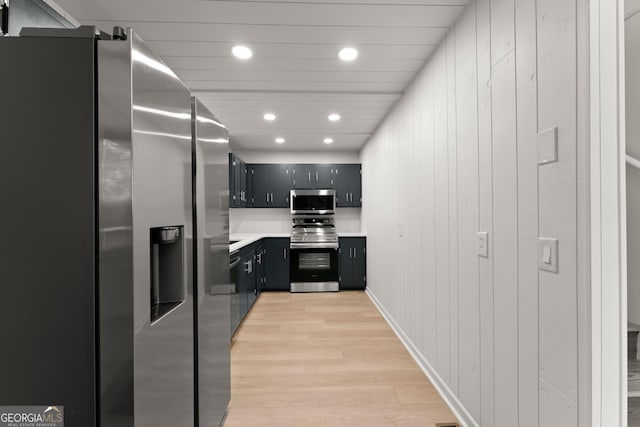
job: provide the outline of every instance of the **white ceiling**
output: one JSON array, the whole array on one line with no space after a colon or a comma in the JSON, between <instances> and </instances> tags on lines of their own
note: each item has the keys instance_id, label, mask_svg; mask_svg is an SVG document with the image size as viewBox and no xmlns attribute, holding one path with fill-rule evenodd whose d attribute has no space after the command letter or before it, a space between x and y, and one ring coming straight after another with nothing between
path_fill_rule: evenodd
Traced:
<instances>
[{"instance_id":1,"label":"white ceiling","mask_svg":"<svg viewBox=\"0 0 640 427\"><path fill-rule=\"evenodd\" d=\"M67 12L82 24L96 25L108 33L116 25L133 28L176 73L192 91L230 130L232 148L240 150L272 150L305 151L331 150L356 151L361 148L464 8L468 0L203 0L54 0ZM238 43L249 45L255 54L249 61L242 61L230 55L231 46ZM336 55L345 44L359 49L359 57L352 63L341 62ZM266 111L276 113L277 121L266 123L262 117ZM341 121L333 123L326 118L332 111L342 115ZM273 143L276 136L287 138L283 145ZM333 137L333 145L322 144L324 137Z\"/></svg>"}]
</instances>

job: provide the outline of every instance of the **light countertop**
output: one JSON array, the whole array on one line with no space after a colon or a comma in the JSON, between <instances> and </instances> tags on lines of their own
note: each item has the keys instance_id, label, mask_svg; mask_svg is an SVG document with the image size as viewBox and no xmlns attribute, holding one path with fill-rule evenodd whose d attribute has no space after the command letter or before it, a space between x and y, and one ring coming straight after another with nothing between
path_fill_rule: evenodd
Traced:
<instances>
[{"instance_id":1,"label":"light countertop","mask_svg":"<svg viewBox=\"0 0 640 427\"><path fill-rule=\"evenodd\" d=\"M232 252L240 249L263 238L269 238L280 237L289 238L291 233L231 233L229 236L229 240L238 242L237 243L231 244L228 251ZM366 237L366 233L356 232L349 232L345 233L338 233L338 237Z\"/></svg>"}]
</instances>

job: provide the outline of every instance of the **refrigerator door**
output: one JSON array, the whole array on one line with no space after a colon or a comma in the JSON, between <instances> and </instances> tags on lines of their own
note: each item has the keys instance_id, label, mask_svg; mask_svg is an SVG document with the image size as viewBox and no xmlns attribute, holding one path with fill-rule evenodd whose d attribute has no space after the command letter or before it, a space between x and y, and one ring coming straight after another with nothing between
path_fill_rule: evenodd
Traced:
<instances>
[{"instance_id":1,"label":"refrigerator door","mask_svg":"<svg viewBox=\"0 0 640 427\"><path fill-rule=\"evenodd\" d=\"M142 41L136 34L128 31L131 48L132 104L132 149L134 296L134 393L136 427L190 427L194 425L194 345L192 235L191 95L182 82Z\"/></svg>"},{"instance_id":2,"label":"refrigerator door","mask_svg":"<svg viewBox=\"0 0 640 427\"><path fill-rule=\"evenodd\" d=\"M198 355L199 427L215 427L220 425L225 415L230 396L230 319L229 236L228 136L227 129L196 99L192 98L194 146L196 210L197 237L196 242L197 264L196 309L198 324Z\"/></svg>"},{"instance_id":3,"label":"refrigerator door","mask_svg":"<svg viewBox=\"0 0 640 427\"><path fill-rule=\"evenodd\" d=\"M94 40L77 38L0 37L0 100L0 193L1 197L0 222L4 225L0 247L0 301L4 302L0 315L0 406L57 405L64 406L65 426L70 427L88 427L94 425L98 408L95 403L96 378L95 289L96 284L95 241L95 155Z\"/></svg>"}]
</instances>

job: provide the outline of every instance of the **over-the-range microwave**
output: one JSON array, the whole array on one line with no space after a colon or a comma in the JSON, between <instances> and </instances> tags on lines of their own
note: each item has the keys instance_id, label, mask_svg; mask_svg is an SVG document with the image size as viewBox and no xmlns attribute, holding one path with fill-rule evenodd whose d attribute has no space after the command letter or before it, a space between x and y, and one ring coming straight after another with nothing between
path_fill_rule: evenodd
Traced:
<instances>
[{"instance_id":1,"label":"over-the-range microwave","mask_svg":"<svg viewBox=\"0 0 640 427\"><path fill-rule=\"evenodd\" d=\"M290 198L291 214L334 214L336 202L335 199L335 190L325 189L320 189L316 190L290 190Z\"/></svg>"}]
</instances>

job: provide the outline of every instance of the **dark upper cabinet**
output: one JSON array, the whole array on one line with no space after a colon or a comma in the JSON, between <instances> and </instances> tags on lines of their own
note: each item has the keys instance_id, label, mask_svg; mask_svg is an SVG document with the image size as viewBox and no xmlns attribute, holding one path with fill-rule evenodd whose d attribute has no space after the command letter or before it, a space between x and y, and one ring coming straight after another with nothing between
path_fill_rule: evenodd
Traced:
<instances>
[{"instance_id":1,"label":"dark upper cabinet","mask_svg":"<svg viewBox=\"0 0 640 427\"><path fill-rule=\"evenodd\" d=\"M269 261L266 265L266 280L261 290L282 291L289 291L290 287L290 266L289 262L290 252L290 239L286 238L266 238L264 244L266 251L266 257Z\"/></svg>"},{"instance_id":2,"label":"dark upper cabinet","mask_svg":"<svg viewBox=\"0 0 640 427\"><path fill-rule=\"evenodd\" d=\"M340 289L350 290L351 289L366 289L366 237L339 237L340 253L340 260L339 264L340 272Z\"/></svg>"},{"instance_id":3,"label":"dark upper cabinet","mask_svg":"<svg viewBox=\"0 0 640 427\"><path fill-rule=\"evenodd\" d=\"M269 177L270 173L269 168L270 165L262 164L251 164L248 168L252 177L253 184L252 203L252 207L261 208L270 207L270 193L271 189L269 183Z\"/></svg>"},{"instance_id":4,"label":"dark upper cabinet","mask_svg":"<svg viewBox=\"0 0 640 427\"><path fill-rule=\"evenodd\" d=\"M293 183L292 189L334 189L334 184L333 173L335 169L335 166L330 164L295 164L292 171Z\"/></svg>"},{"instance_id":5,"label":"dark upper cabinet","mask_svg":"<svg viewBox=\"0 0 640 427\"><path fill-rule=\"evenodd\" d=\"M229 154L230 207L281 208L290 208L290 189L336 189L336 207L361 207L362 193L361 164L247 164L234 154Z\"/></svg>"},{"instance_id":6,"label":"dark upper cabinet","mask_svg":"<svg viewBox=\"0 0 640 427\"><path fill-rule=\"evenodd\" d=\"M334 166L334 182L336 193L336 207L362 207L362 189L361 168L361 164L339 164Z\"/></svg>"},{"instance_id":7,"label":"dark upper cabinet","mask_svg":"<svg viewBox=\"0 0 640 427\"><path fill-rule=\"evenodd\" d=\"M290 174L291 174L289 165L279 164L251 164L248 167L252 181L252 207L262 208L269 207L276 207L285 208L289 206L289 191L291 184Z\"/></svg>"},{"instance_id":8,"label":"dark upper cabinet","mask_svg":"<svg viewBox=\"0 0 640 427\"><path fill-rule=\"evenodd\" d=\"M294 164L293 167L293 189L313 189L315 184L314 177L315 179L315 170L314 165L310 164Z\"/></svg>"},{"instance_id":9,"label":"dark upper cabinet","mask_svg":"<svg viewBox=\"0 0 640 427\"><path fill-rule=\"evenodd\" d=\"M292 187L292 169L291 165L285 164L275 164L271 172L272 198L272 207L283 208L288 208L290 205L289 199L290 195L290 190Z\"/></svg>"},{"instance_id":10,"label":"dark upper cabinet","mask_svg":"<svg viewBox=\"0 0 640 427\"><path fill-rule=\"evenodd\" d=\"M231 152L229 155L229 171L230 207L240 208L241 207L247 207L247 203L249 199L247 189L247 168L245 162L240 158Z\"/></svg>"},{"instance_id":11,"label":"dark upper cabinet","mask_svg":"<svg viewBox=\"0 0 640 427\"><path fill-rule=\"evenodd\" d=\"M315 189L334 189L334 179L333 172L336 166L329 164L316 164L315 167L315 177L314 175L315 182Z\"/></svg>"}]
</instances>

